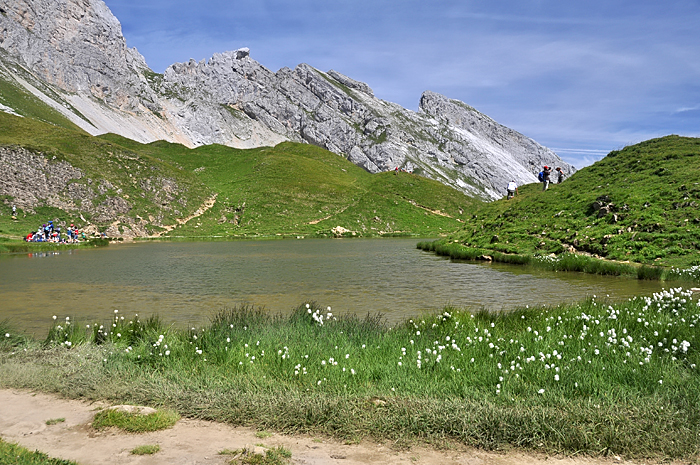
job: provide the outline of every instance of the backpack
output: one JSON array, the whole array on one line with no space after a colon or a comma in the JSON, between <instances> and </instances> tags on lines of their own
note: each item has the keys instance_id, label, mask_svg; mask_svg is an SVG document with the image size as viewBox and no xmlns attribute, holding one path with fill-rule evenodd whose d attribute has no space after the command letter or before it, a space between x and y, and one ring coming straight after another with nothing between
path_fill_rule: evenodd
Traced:
<instances>
[{"instance_id":1,"label":"backpack","mask_svg":"<svg viewBox=\"0 0 700 465\"><path fill-rule=\"evenodd\" d=\"M541 171L538 176L539 183L540 182L544 182L544 173L545 172Z\"/></svg>"}]
</instances>

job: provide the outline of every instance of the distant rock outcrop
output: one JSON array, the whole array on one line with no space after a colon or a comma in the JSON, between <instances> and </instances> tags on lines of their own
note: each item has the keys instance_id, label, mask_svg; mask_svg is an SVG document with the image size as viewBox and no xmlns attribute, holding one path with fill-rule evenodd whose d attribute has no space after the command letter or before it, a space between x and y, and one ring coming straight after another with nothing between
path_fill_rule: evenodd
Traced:
<instances>
[{"instance_id":1,"label":"distant rock outcrop","mask_svg":"<svg viewBox=\"0 0 700 465\"><path fill-rule=\"evenodd\" d=\"M469 194L486 199L501 198L510 179L520 184L536 182L536 174L544 164L561 167L567 176L575 169L561 160L555 153L517 132L499 124L465 104L428 91L422 95L418 113L376 98L370 86L332 70L325 73L305 64L272 72L251 58L249 48L217 54L206 60L172 64L162 75L152 72L138 51L127 48L119 23L101 0L0 0L0 78L26 88L92 134L114 132L145 143L161 139L193 146L216 143L243 148L275 144L287 140L311 143L335 152L371 172L403 168L443 182ZM21 114L21 108L10 109Z\"/></svg>"}]
</instances>

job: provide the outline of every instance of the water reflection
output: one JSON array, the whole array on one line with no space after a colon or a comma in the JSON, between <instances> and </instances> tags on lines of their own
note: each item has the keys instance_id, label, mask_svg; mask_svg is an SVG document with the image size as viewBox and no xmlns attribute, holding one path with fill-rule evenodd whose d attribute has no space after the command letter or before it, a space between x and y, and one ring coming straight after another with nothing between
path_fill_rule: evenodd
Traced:
<instances>
[{"instance_id":1,"label":"water reflection","mask_svg":"<svg viewBox=\"0 0 700 465\"><path fill-rule=\"evenodd\" d=\"M427 311L438 311L446 305L496 310L509 309L523 305L550 305L580 299L593 294L622 298L654 292L661 288L660 283L619 278L594 276L575 273L555 273L509 265L458 263L417 250L414 239L352 239L348 240L307 240L126 244L100 249L81 249L68 252L31 254L31 258L53 258L49 260L28 260L26 255L0 256L0 319L9 318L19 326L37 331L43 337L53 315L82 320L106 320L115 308L125 315L136 313L142 316L158 313L166 320L180 324L196 324L206 321L217 309L242 303L262 305L273 311L285 312L305 301L314 300L325 306L331 306L335 314L381 312L392 322Z\"/></svg>"}]
</instances>

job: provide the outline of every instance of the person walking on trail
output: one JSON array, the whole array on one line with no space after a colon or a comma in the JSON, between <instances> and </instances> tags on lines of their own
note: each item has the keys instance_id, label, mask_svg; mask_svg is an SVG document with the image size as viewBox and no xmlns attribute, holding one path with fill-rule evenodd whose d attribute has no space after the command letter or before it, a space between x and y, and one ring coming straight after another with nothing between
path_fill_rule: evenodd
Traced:
<instances>
[{"instance_id":1,"label":"person walking on trail","mask_svg":"<svg viewBox=\"0 0 700 465\"><path fill-rule=\"evenodd\" d=\"M557 184L561 184L562 183L564 178L564 174L560 167L558 167L554 170L557 171Z\"/></svg>"},{"instance_id":2,"label":"person walking on trail","mask_svg":"<svg viewBox=\"0 0 700 465\"><path fill-rule=\"evenodd\" d=\"M507 186L507 198L508 200L514 197L517 192L517 185L516 183L513 179Z\"/></svg>"},{"instance_id":3,"label":"person walking on trail","mask_svg":"<svg viewBox=\"0 0 700 465\"><path fill-rule=\"evenodd\" d=\"M543 191L545 191L548 189L550 181L551 169L551 168L546 165L545 164L543 171Z\"/></svg>"}]
</instances>

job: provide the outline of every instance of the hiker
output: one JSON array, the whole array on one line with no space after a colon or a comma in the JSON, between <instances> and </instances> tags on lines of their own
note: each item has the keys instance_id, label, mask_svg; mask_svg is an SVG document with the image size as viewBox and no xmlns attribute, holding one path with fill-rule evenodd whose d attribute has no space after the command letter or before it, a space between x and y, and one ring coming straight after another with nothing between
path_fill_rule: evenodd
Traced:
<instances>
[{"instance_id":1,"label":"hiker","mask_svg":"<svg viewBox=\"0 0 700 465\"><path fill-rule=\"evenodd\" d=\"M14 205L12 205L12 216L15 217L16 217L16 206Z\"/></svg>"},{"instance_id":2,"label":"hiker","mask_svg":"<svg viewBox=\"0 0 700 465\"><path fill-rule=\"evenodd\" d=\"M564 178L564 174L560 167L558 167L555 169L557 172L557 184L561 184Z\"/></svg>"},{"instance_id":3,"label":"hiker","mask_svg":"<svg viewBox=\"0 0 700 465\"><path fill-rule=\"evenodd\" d=\"M547 191L550 182L551 168L546 165L545 165L542 173L543 191Z\"/></svg>"},{"instance_id":4,"label":"hiker","mask_svg":"<svg viewBox=\"0 0 700 465\"><path fill-rule=\"evenodd\" d=\"M507 186L507 198L508 200L514 197L514 196L517 192L517 185L516 183L513 179Z\"/></svg>"},{"instance_id":5,"label":"hiker","mask_svg":"<svg viewBox=\"0 0 700 465\"><path fill-rule=\"evenodd\" d=\"M399 169L398 165L395 169L395 175L398 175Z\"/></svg>"}]
</instances>

